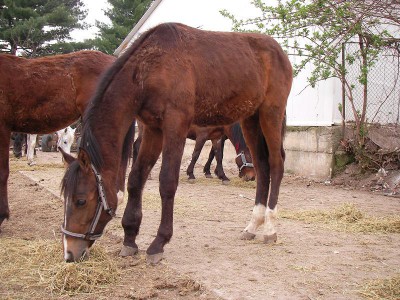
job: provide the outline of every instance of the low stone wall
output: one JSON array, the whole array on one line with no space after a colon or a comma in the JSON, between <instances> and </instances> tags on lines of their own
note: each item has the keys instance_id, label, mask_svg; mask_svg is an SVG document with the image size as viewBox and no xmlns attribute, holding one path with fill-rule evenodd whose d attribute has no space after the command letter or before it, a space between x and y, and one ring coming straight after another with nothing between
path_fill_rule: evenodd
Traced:
<instances>
[{"instance_id":1,"label":"low stone wall","mask_svg":"<svg viewBox=\"0 0 400 300\"><path fill-rule=\"evenodd\" d=\"M332 126L330 127L288 127L287 130L284 143L284 148L286 153L285 172L322 180L330 178L332 175L334 164L334 155L339 143L341 136L341 126Z\"/></svg>"}]
</instances>

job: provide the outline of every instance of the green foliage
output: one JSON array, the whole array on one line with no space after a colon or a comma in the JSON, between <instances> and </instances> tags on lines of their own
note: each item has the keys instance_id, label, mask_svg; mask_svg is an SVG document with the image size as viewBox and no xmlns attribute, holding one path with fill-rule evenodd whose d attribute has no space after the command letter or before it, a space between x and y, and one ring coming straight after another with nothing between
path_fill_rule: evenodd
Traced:
<instances>
[{"instance_id":1,"label":"green foliage","mask_svg":"<svg viewBox=\"0 0 400 300\"><path fill-rule=\"evenodd\" d=\"M79 28L84 28L84 24L80 22L86 17L86 12L83 8L83 4L82 0L0 0L0 51L14 54L18 51L24 51L26 56L38 56L70 51L76 49L66 43L70 38L70 31Z\"/></svg>"},{"instance_id":2,"label":"green foliage","mask_svg":"<svg viewBox=\"0 0 400 300\"><path fill-rule=\"evenodd\" d=\"M251 3L260 10L260 17L246 20L239 20L227 11L220 12L233 22L233 30L258 32L270 35L276 38L288 54L297 57L296 62L293 66L295 77L308 65L312 65L312 70L307 82L314 88L319 81L334 77L342 81L345 87L346 97L350 101L356 123L361 145L365 134L364 129L365 115L367 103L368 73L374 65L381 51L387 48L392 48L398 57L400 40L394 33L400 31L399 4L390 0L357 0L343 1L321 0L278 0L276 5L267 5L268 0L252 0ZM363 85L364 97L360 114L358 114L353 99L353 92L355 85ZM358 82L347 82L345 64L352 65L359 64ZM342 60L342 47L343 43L354 43L359 46L357 51L352 53L345 53L344 62Z\"/></svg>"},{"instance_id":3,"label":"green foliage","mask_svg":"<svg viewBox=\"0 0 400 300\"><path fill-rule=\"evenodd\" d=\"M137 23L150 6L153 1L151 0L108 0L108 1L112 8L105 10L105 14L111 19L111 26L105 23L97 22L96 25L99 28L100 32L96 38L92 42L97 49L108 54L112 54Z\"/></svg>"},{"instance_id":4,"label":"green foliage","mask_svg":"<svg viewBox=\"0 0 400 300\"><path fill-rule=\"evenodd\" d=\"M220 12L225 16L231 19L233 23L233 29L239 31L254 31L264 33L276 37L289 55L294 55L302 58L301 62L294 65L294 71L296 75L309 63L313 65L313 70L308 82L313 86L320 80L324 80L333 76L341 79L342 75L341 48L342 44L348 42L356 42L361 44L358 53L347 54L346 61L352 64L357 57L365 56L368 60L360 69L360 83L365 85L368 71L375 61L380 50L387 45L387 40L395 38L380 24L386 24L378 9L386 8L389 13L394 7L382 0L381 5L377 5L371 0L362 0L344 1L340 3L329 0L316 0L312 1L298 0L279 1L276 6L268 6L261 0L253 0L251 4L260 9L262 17L240 21L226 11Z\"/></svg>"}]
</instances>

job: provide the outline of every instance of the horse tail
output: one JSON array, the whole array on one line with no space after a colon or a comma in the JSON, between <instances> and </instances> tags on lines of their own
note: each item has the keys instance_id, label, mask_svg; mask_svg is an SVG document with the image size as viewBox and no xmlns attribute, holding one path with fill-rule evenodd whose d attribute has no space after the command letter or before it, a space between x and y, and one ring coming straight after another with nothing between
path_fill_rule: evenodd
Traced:
<instances>
[{"instance_id":1,"label":"horse tail","mask_svg":"<svg viewBox=\"0 0 400 300\"><path fill-rule=\"evenodd\" d=\"M121 165L125 168L125 172L127 167L127 166L132 155L132 149L133 143L135 136L135 126L136 120L134 120L127 133L125 137L123 145L122 158L122 163Z\"/></svg>"},{"instance_id":2,"label":"horse tail","mask_svg":"<svg viewBox=\"0 0 400 300\"><path fill-rule=\"evenodd\" d=\"M281 154L284 161L285 161L285 157L286 157L284 148L283 144L286 131L287 127L286 121L287 122L286 110L284 116L282 123L281 138Z\"/></svg>"}]
</instances>

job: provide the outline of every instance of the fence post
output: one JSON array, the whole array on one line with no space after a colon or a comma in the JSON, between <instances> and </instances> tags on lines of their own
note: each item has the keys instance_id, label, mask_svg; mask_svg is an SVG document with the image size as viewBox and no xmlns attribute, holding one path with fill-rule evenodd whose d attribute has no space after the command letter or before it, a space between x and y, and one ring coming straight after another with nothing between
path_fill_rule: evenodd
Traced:
<instances>
[{"instance_id":1,"label":"fence post","mask_svg":"<svg viewBox=\"0 0 400 300\"><path fill-rule=\"evenodd\" d=\"M346 108L345 89L345 47L345 43L342 43L342 81L341 79L342 85L342 139L346 138L345 137L345 133L346 117Z\"/></svg>"}]
</instances>

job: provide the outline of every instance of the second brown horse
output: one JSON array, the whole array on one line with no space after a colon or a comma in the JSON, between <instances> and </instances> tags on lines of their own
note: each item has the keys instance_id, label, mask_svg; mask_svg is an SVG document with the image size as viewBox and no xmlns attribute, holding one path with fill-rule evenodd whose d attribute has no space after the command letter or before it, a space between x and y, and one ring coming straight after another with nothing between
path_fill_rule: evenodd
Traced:
<instances>
[{"instance_id":1,"label":"second brown horse","mask_svg":"<svg viewBox=\"0 0 400 300\"><path fill-rule=\"evenodd\" d=\"M9 174L9 144L11 132L38 133L51 133L68 126L82 116L94 92L99 79L103 72L115 61L115 57L96 51L82 51L73 53L30 59L4 54L0 56L0 177L0 226L4 220L9 218L9 211L7 189L7 181ZM122 167L118 189L124 190L124 171Z\"/></svg>"}]
</instances>

